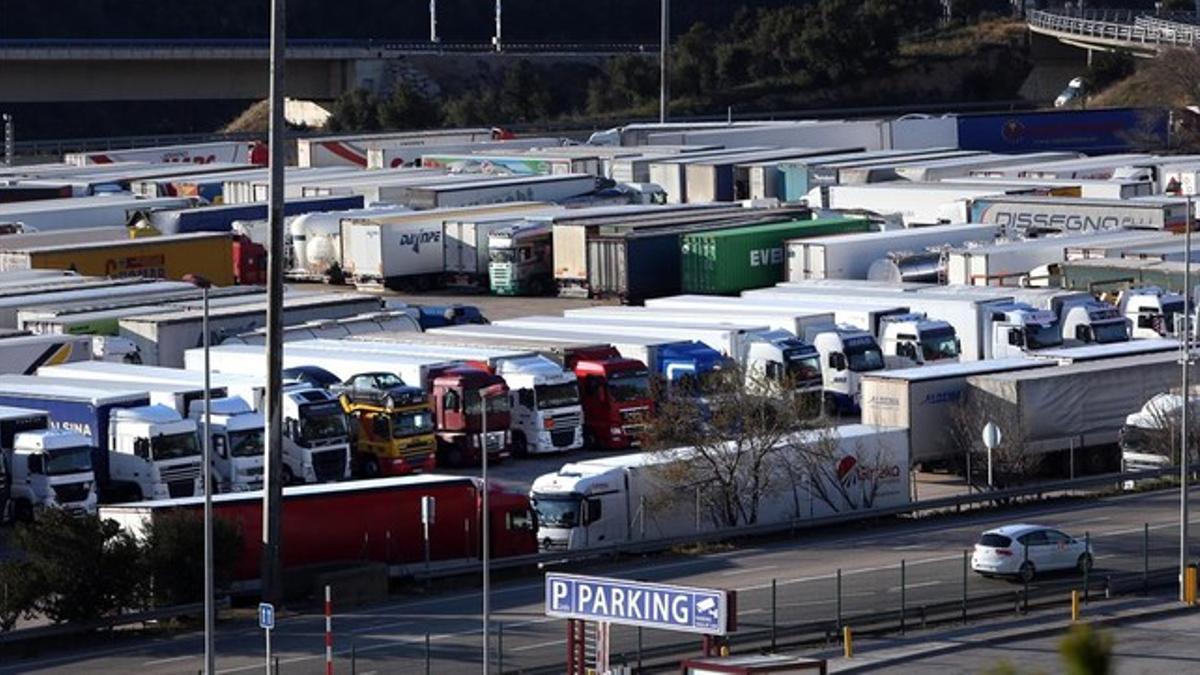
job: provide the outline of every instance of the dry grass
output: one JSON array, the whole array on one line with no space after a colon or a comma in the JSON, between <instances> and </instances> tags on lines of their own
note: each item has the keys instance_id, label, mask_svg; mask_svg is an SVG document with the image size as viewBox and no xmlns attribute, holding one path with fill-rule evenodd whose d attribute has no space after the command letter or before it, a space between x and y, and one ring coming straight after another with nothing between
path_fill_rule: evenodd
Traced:
<instances>
[{"instance_id":1,"label":"dry grass","mask_svg":"<svg viewBox=\"0 0 1200 675\"><path fill-rule=\"evenodd\" d=\"M267 133L269 125L269 103L266 99L253 104L236 118L220 130L223 133L247 133L252 132Z\"/></svg>"},{"instance_id":2,"label":"dry grass","mask_svg":"<svg viewBox=\"0 0 1200 675\"><path fill-rule=\"evenodd\" d=\"M1026 38L1026 28L1024 23L1010 19L996 19L977 24L938 32L929 36L910 41L900 46L900 56L906 58L943 58L967 56L978 52L981 48L993 46L1020 45Z\"/></svg>"}]
</instances>

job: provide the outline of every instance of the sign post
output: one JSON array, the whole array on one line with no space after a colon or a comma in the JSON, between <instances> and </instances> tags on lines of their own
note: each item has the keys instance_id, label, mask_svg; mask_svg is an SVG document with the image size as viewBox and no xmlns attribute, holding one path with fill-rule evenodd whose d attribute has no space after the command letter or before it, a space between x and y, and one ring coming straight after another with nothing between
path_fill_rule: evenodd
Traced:
<instances>
[{"instance_id":1,"label":"sign post","mask_svg":"<svg viewBox=\"0 0 1200 675\"><path fill-rule=\"evenodd\" d=\"M421 517L423 540L424 560L427 576L429 572L430 558L430 527L434 524L436 516L436 497L426 495L421 497Z\"/></svg>"},{"instance_id":2,"label":"sign post","mask_svg":"<svg viewBox=\"0 0 1200 675\"><path fill-rule=\"evenodd\" d=\"M270 636L275 624L275 609L273 604L264 602L259 604L258 611L259 626L264 630L265 638L265 653L266 675L271 675L271 643Z\"/></svg>"},{"instance_id":3,"label":"sign post","mask_svg":"<svg viewBox=\"0 0 1200 675\"><path fill-rule=\"evenodd\" d=\"M999 427L990 421L983 427L982 440L984 445L987 450L987 480L989 489L994 489L993 476L993 452L1000 444L1002 440L1002 434Z\"/></svg>"},{"instance_id":4,"label":"sign post","mask_svg":"<svg viewBox=\"0 0 1200 675\"><path fill-rule=\"evenodd\" d=\"M582 663L583 622L597 621L596 670L604 672L601 666L607 664L609 627L614 624L651 628L702 635L708 643L714 637L723 637L736 630L736 591L651 583L609 578L556 573L547 573L545 577L545 615L568 620L568 673L583 673L586 665Z\"/></svg>"}]
</instances>

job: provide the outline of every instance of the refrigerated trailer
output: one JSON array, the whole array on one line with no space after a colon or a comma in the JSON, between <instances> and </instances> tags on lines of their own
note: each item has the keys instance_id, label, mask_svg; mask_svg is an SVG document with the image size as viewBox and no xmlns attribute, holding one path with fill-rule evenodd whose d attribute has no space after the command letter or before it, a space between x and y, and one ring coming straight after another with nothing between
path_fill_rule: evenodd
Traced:
<instances>
[{"instance_id":1,"label":"refrigerated trailer","mask_svg":"<svg viewBox=\"0 0 1200 675\"><path fill-rule=\"evenodd\" d=\"M862 147L828 147L823 145L819 147L802 148L797 147L712 157L682 164L686 186L682 194L687 202L732 202L739 192L747 193L750 187L744 184L739 191L736 179L736 166L743 164L768 160L789 160L827 157L862 151Z\"/></svg>"},{"instance_id":2,"label":"refrigerated trailer","mask_svg":"<svg viewBox=\"0 0 1200 675\"><path fill-rule=\"evenodd\" d=\"M284 488L282 503L283 538L287 543L280 562L289 575L298 576L321 565L323 570L349 561L385 563L390 577L410 576L427 570L420 562L425 558L422 502L430 497L436 513L428 528L430 569L451 567L480 557L481 482L474 478L433 475L390 478ZM261 571L262 491L214 496L213 505L214 517L242 534L242 544L230 573L238 590L248 591L256 587ZM534 553L537 549L533 517L526 496L509 493L493 486L489 495L490 554L497 558ZM106 506L100 516L118 522L125 531L144 539L153 521L180 514L200 519L204 500L192 498Z\"/></svg>"},{"instance_id":3,"label":"refrigerated trailer","mask_svg":"<svg viewBox=\"0 0 1200 675\"><path fill-rule=\"evenodd\" d=\"M1032 163L1074 159L1079 157L1078 153L1058 152L1044 152L1021 154L984 154L954 158L905 162L895 166L895 172L899 178L916 182L941 181L950 178L958 178L968 176L971 171L1020 165L1028 165Z\"/></svg>"},{"instance_id":4,"label":"refrigerated trailer","mask_svg":"<svg viewBox=\"0 0 1200 675\"><path fill-rule=\"evenodd\" d=\"M799 239L790 239L785 242L786 254L785 281L797 281L807 279L867 279L874 264L896 252L922 252L932 249L962 245L968 242L993 242L1000 228L995 225L960 223L916 228L845 234Z\"/></svg>"},{"instance_id":5,"label":"refrigerated trailer","mask_svg":"<svg viewBox=\"0 0 1200 675\"><path fill-rule=\"evenodd\" d=\"M427 209L501 203L538 201L559 202L594 192L597 187L597 179L594 175L573 173L560 175L499 178L469 182L411 188L407 205L415 209Z\"/></svg>"},{"instance_id":6,"label":"refrigerated trailer","mask_svg":"<svg viewBox=\"0 0 1200 675\"><path fill-rule=\"evenodd\" d=\"M1183 231L1188 218L1188 203L1179 199L1118 200L1082 199L1069 197L1007 196L986 197L980 194L970 205L970 221L1000 225L1005 236L1020 237L1029 234L1062 233L1075 233L1125 229Z\"/></svg>"},{"instance_id":7,"label":"refrigerated trailer","mask_svg":"<svg viewBox=\"0 0 1200 675\"><path fill-rule=\"evenodd\" d=\"M19 225L22 232L39 232L68 229L125 226L137 212L159 209L182 209L194 207L195 203L191 198L168 197L147 199L117 194L100 196L40 200L32 202L18 202L0 205L0 225Z\"/></svg>"},{"instance_id":8,"label":"refrigerated trailer","mask_svg":"<svg viewBox=\"0 0 1200 675\"><path fill-rule=\"evenodd\" d=\"M367 168L369 164L368 151L372 148L403 147L419 147L493 141L506 135L501 130L490 128L464 128L426 131L373 133L296 139L298 166L303 167L350 167Z\"/></svg>"},{"instance_id":9,"label":"refrigerated trailer","mask_svg":"<svg viewBox=\"0 0 1200 675\"><path fill-rule=\"evenodd\" d=\"M183 163L190 164L236 163L245 164L254 161L251 151L252 143L245 141L220 141L207 143L109 150L89 152L66 153L63 159L65 163L82 167L90 165L105 165L117 162L134 162L179 164Z\"/></svg>"}]
</instances>

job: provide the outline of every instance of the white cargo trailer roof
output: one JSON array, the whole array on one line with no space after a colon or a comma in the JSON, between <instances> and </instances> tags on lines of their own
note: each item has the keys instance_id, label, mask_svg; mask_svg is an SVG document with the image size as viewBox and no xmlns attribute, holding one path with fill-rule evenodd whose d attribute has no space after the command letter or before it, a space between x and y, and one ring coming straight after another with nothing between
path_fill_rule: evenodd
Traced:
<instances>
[{"instance_id":1,"label":"white cargo trailer roof","mask_svg":"<svg viewBox=\"0 0 1200 675\"><path fill-rule=\"evenodd\" d=\"M993 373L999 373L1022 369L1053 367L1059 365L1054 361L1022 356L1002 359L992 359L929 365L911 368L865 373L864 378L900 380L915 382Z\"/></svg>"},{"instance_id":2,"label":"white cargo trailer roof","mask_svg":"<svg viewBox=\"0 0 1200 675\"><path fill-rule=\"evenodd\" d=\"M118 393L107 391L97 391L105 387L99 385L92 387L39 383L37 376L13 375L0 375L0 392L4 395L25 396L46 399L56 399L86 402L96 406L137 401L149 399L145 392L140 393L123 390Z\"/></svg>"}]
</instances>

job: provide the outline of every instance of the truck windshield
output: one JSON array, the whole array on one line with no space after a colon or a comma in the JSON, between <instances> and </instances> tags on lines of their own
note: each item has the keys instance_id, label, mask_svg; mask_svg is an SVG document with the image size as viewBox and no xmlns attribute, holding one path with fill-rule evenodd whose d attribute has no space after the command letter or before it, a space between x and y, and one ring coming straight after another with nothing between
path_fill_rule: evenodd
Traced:
<instances>
[{"instance_id":1,"label":"truck windshield","mask_svg":"<svg viewBox=\"0 0 1200 675\"><path fill-rule=\"evenodd\" d=\"M579 403L578 387L575 381L552 385L535 385L535 391L537 402L537 408L541 410L575 405Z\"/></svg>"},{"instance_id":2,"label":"truck windshield","mask_svg":"<svg viewBox=\"0 0 1200 675\"><path fill-rule=\"evenodd\" d=\"M346 416L335 410L329 412L301 415L300 424L300 430L301 440L308 442L347 436Z\"/></svg>"},{"instance_id":3,"label":"truck windshield","mask_svg":"<svg viewBox=\"0 0 1200 675\"><path fill-rule=\"evenodd\" d=\"M491 262L500 263L510 263L515 261L515 249L491 249L489 255Z\"/></svg>"},{"instance_id":4,"label":"truck windshield","mask_svg":"<svg viewBox=\"0 0 1200 675\"><path fill-rule=\"evenodd\" d=\"M1125 425L1120 430L1118 436L1119 446L1123 452L1150 453L1168 451L1174 449L1169 435L1160 430L1153 430L1135 426Z\"/></svg>"},{"instance_id":5,"label":"truck windshield","mask_svg":"<svg viewBox=\"0 0 1200 675\"><path fill-rule=\"evenodd\" d=\"M1115 321L1117 322L1095 324L1092 328L1095 342L1101 344L1105 344L1129 341L1129 333L1125 321Z\"/></svg>"},{"instance_id":6,"label":"truck windshield","mask_svg":"<svg viewBox=\"0 0 1200 675\"><path fill-rule=\"evenodd\" d=\"M177 459L199 455L200 453L195 433L188 432L175 434L161 434L152 438L151 443L152 456L155 461Z\"/></svg>"},{"instance_id":7,"label":"truck windshield","mask_svg":"<svg viewBox=\"0 0 1200 675\"><path fill-rule=\"evenodd\" d=\"M629 371L621 373L614 373L609 377L608 386L609 391L614 400L621 402L635 401L648 399L651 395L650 391L649 374L645 371Z\"/></svg>"},{"instance_id":8,"label":"truck windshield","mask_svg":"<svg viewBox=\"0 0 1200 675\"><path fill-rule=\"evenodd\" d=\"M401 412L393 414L393 438L403 438L411 436L431 433L434 428L432 413L426 409L416 411Z\"/></svg>"},{"instance_id":9,"label":"truck windshield","mask_svg":"<svg viewBox=\"0 0 1200 675\"><path fill-rule=\"evenodd\" d=\"M52 476L92 471L91 454L91 448L87 446L78 446L80 447L61 448L48 451L46 462L46 474Z\"/></svg>"},{"instance_id":10,"label":"truck windshield","mask_svg":"<svg viewBox=\"0 0 1200 675\"><path fill-rule=\"evenodd\" d=\"M1026 343L1027 348L1031 350L1036 350L1060 346L1062 343L1062 339L1056 324L1042 325L1030 324L1025 327Z\"/></svg>"},{"instance_id":11,"label":"truck windshield","mask_svg":"<svg viewBox=\"0 0 1200 675\"><path fill-rule=\"evenodd\" d=\"M249 430L229 432L229 441L232 457L262 457L264 448L264 433L262 429Z\"/></svg>"},{"instance_id":12,"label":"truck windshield","mask_svg":"<svg viewBox=\"0 0 1200 675\"><path fill-rule=\"evenodd\" d=\"M536 512L539 524L554 527L568 528L575 527L579 521L578 517L580 502L578 498L568 497L551 497L535 495L532 501Z\"/></svg>"},{"instance_id":13,"label":"truck windshield","mask_svg":"<svg viewBox=\"0 0 1200 675\"><path fill-rule=\"evenodd\" d=\"M848 344L845 350L849 370L856 372L866 372L880 370L885 367L884 359L881 351L876 344Z\"/></svg>"},{"instance_id":14,"label":"truck windshield","mask_svg":"<svg viewBox=\"0 0 1200 675\"><path fill-rule=\"evenodd\" d=\"M790 355L787 358L785 376L795 383L801 383L821 378L820 365L820 355L815 353Z\"/></svg>"},{"instance_id":15,"label":"truck windshield","mask_svg":"<svg viewBox=\"0 0 1200 675\"><path fill-rule=\"evenodd\" d=\"M959 357L959 347L954 330L949 328L941 328L921 332L920 341L924 361L933 361L945 359L951 359Z\"/></svg>"},{"instance_id":16,"label":"truck windshield","mask_svg":"<svg viewBox=\"0 0 1200 675\"><path fill-rule=\"evenodd\" d=\"M487 411L489 415L508 413L510 410L510 401L507 395L493 396L488 399ZM465 396L466 400L466 413L469 415L478 415L481 413L480 394L478 391L468 391Z\"/></svg>"}]
</instances>

